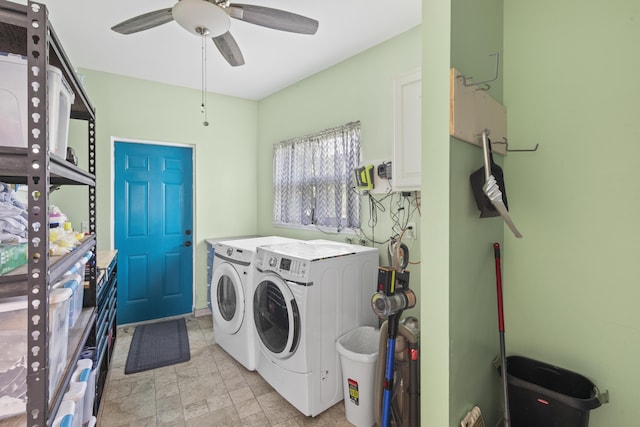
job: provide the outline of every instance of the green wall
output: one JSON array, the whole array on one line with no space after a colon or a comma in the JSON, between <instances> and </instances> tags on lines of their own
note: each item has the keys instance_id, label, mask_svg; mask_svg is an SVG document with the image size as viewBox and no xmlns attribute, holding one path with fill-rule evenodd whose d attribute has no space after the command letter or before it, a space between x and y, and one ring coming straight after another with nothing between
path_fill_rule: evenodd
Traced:
<instances>
[{"instance_id":1,"label":"green wall","mask_svg":"<svg viewBox=\"0 0 640 427\"><path fill-rule=\"evenodd\" d=\"M256 156L255 146L257 131L257 102L208 93L207 103L209 127L202 126L203 116L200 111L201 95L198 91L105 73L87 70L80 70L86 77L87 92L96 110L97 147L98 243L99 249L107 249L111 246L112 225L112 138L136 141L149 141L190 145L194 147L195 195L195 227L194 232L195 256L196 308L206 308L206 238L255 234L257 229ZM78 199L86 200L86 190L64 188L52 194L52 203L70 207L66 212L74 212ZM69 144L77 148L80 160L86 164L86 143L75 143L86 135L86 124L73 122ZM77 229L85 218L72 218Z\"/></svg>"},{"instance_id":2,"label":"green wall","mask_svg":"<svg viewBox=\"0 0 640 427\"><path fill-rule=\"evenodd\" d=\"M497 329L497 312L493 242L502 243L504 234L503 220L499 217L481 219L471 191L469 175L483 165L482 149L466 142L450 138L450 193L449 236L450 254L449 265L450 347L450 413L449 426L457 425L467 412L476 404L482 409L487 425L494 426L498 420L502 405L500 378L492 364L493 359L499 354L499 337ZM502 0L458 0L451 2L451 66L466 76L472 76L476 82L493 78L495 74L495 56L488 56L496 51L502 58L502 7ZM502 70L499 69L498 79L490 83L489 94L498 101L502 102ZM505 181L509 189L509 174L505 172ZM495 155L495 161L502 163L502 156ZM476 131L481 134L482 128Z\"/></svg>"},{"instance_id":3,"label":"green wall","mask_svg":"<svg viewBox=\"0 0 640 427\"><path fill-rule=\"evenodd\" d=\"M278 234L302 239L321 238L344 241L346 237L356 237L348 234L330 234L272 226L272 148L275 143L360 119L363 160L391 160L393 153L393 77L420 67L421 28L417 27L392 39L259 101L258 114L258 231L261 235ZM382 241L391 236L390 205L385 201L386 212L378 212L378 224L375 228L375 241ZM368 226L369 206L366 197L361 197L361 224L369 237L373 234ZM408 269L410 273L410 285L418 294L420 287L420 267L412 264ZM410 262L421 261L419 240L402 240L410 248ZM386 246L376 245L381 250L381 265L389 265ZM404 313L418 316L418 307ZM420 219L416 213L413 219L418 223Z\"/></svg>"},{"instance_id":4,"label":"green wall","mask_svg":"<svg viewBox=\"0 0 640 427\"><path fill-rule=\"evenodd\" d=\"M423 211L421 226L423 232L421 241L423 257L421 266L422 284L421 313L421 424L427 426L449 426L450 408L449 370L450 366L449 315L450 311L449 296L449 262L450 254L449 231L449 175L450 163L449 140L449 84L451 21L451 0L423 1L422 86L423 103L422 116L422 155Z\"/></svg>"},{"instance_id":5,"label":"green wall","mask_svg":"<svg viewBox=\"0 0 640 427\"><path fill-rule=\"evenodd\" d=\"M548 1L535 2L505 2L505 103L508 109L509 138L515 148L525 148L540 144L538 152L509 155L505 163L509 174L514 213L525 237L520 243L506 237L505 276L505 309L510 353L521 354L566 368L586 376L602 389L610 390L611 403L591 412L590 427L637 425L638 415L638 362L640 355L640 288L637 283L640 272L640 233L638 185L638 160L640 156L638 113L640 85L634 76L640 65L637 43L640 38L640 4L635 0L617 0L612 2Z\"/></svg>"},{"instance_id":6,"label":"green wall","mask_svg":"<svg viewBox=\"0 0 640 427\"><path fill-rule=\"evenodd\" d=\"M529 356L579 372L611 392L611 403L591 412L591 427L634 425L638 411L634 400L638 377L634 365L640 350L640 316L634 304L640 297L640 288L633 282L640 274L636 257L640 225L636 219L640 206L634 171L640 149L633 139L638 136L636 103L640 86L632 77L640 62L635 44L640 38L640 5L634 0L618 0L603 5L580 2L503 2L499 0L423 0L423 25L258 102L209 94L211 127L202 128L198 92L87 70L88 92L98 111L99 247L108 248L110 229L111 136L192 144L196 147L197 283L196 308L206 307L204 238L243 234L280 234L294 237L343 239L345 235L329 235L271 226L271 144L357 119L362 121L364 159L390 158L393 139L391 77L422 65L423 111L423 184L419 239L412 254L421 257L420 267L412 267L412 287L419 287L421 331L422 365L422 425L455 426L474 403L481 405L488 426L494 426L501 413L500 379L490 364L498 349L492 241L502 241L507 353ZM478 79L493 72L492 58L488 54L501 51L500 79L492 84L490 94L508 107L508 136L512 149L541 145L536 153L512 153L498 160L504 166L511 212L525 238L516 240L498 219L479 219L467 178L482 162L479 148L449 137L449 68L453 66ZM53 193L52 200L77 200L62 191ZM389 228L382 216L380 229Z\"/></svg>"},{"instance_id":7,"label":"green wall","mask_svg":"<svg viewBox=\"0 0 640 427\"><path fill-rule=\"evenodd\" d=\"M422 309L422 419L423 425L457 426L468 410L475 405L481 406L487 426L494 426L498 420L500 411L499 377L492 365L493 358L499 353L497 322L494 263L492 243L503 241L504 228L500 218L481 219L471 192L468 176L483 164L481 148L449 137L449 71L451 66L478 82L494 76L495 63L490 54L496 52L502 53L502 0L465 1L435 0L423 3L423 195L424 201L422 286L424 295ZM490 94L500 102L502 97L502 75L500 71L500 78L491 84Z\"/></svg>"}]
</instances>

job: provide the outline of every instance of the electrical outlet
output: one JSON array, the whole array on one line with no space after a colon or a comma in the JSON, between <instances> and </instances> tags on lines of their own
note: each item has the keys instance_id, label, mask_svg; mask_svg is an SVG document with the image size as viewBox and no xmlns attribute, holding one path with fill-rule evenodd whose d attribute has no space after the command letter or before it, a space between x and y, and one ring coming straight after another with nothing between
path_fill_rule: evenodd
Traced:
<instances>
[{"instance_id":1,"label":"electrical outlet","mask_svg":"<svg viewBox=\"0 0 640 427\"><path fill-rule=\"evenodd\" d=\"M416 239L417 234L416 223L414 222L409 222L406 229L404 233L404 237L408 239Z\"/></svg>"},{"instance_id":2,"label":"electrical outlet","mask_svg":"<svg viewBox=\"0 0 640 427\"><path fill-rule=\"evenodd\" d=\"M89 231L89 222L87 221L81 221L81 232L88 233Z\"/></svg>"}]
</instances>

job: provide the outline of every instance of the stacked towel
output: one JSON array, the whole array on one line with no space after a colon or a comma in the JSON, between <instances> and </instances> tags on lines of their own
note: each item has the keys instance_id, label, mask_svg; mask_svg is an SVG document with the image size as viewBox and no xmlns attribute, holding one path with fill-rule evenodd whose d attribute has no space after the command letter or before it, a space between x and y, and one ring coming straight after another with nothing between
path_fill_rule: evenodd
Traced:
<instances>
[{"instance_id":1,"label":"stacked towel","mask_svg":"<svg viewBox=\"0 0 640 427\"><path fill-rule=\"evenodd\" d=\"M28 230L28 213L23 203L17 200L10 185L0 182L0 243L22 243L27 242Z\"/></svg>"}]
</instances>

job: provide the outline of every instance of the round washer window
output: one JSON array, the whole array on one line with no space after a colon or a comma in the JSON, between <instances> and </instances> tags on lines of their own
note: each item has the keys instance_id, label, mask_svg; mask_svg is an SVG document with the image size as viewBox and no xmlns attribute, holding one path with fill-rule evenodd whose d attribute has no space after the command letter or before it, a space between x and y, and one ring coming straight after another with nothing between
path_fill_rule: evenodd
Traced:
<instances>
[{"instance_id":1,"label":"round washer window","mask_svg":"<svg viewBox=\"0 0 640 427\"><path fill-rule=\"evenodd\" d=\"M286 350L287 342L293 326L289 324L289 314L285 297L276 284L269 280L265 280L258 285L254 294L254 321L259 336L264 345L273 353L280 354ZM293 313L295 318L298 318L297 313ZM294 304L293 309L298 309ZM295 342L292 347L295 348Z\"/></svg>"},{"instance_id":2,"label":"round washer window","mask_svg":"<svg viewBox=\"0 0 640 427\"><path fill-rule=\"evenodd\" d=\"M234 286L233 280L228 275L222 275L218 282L217 289L217 301L219 310L224 320L231 321L235 314L237 309L237 297Z\"/></svg>"}]
</instances>

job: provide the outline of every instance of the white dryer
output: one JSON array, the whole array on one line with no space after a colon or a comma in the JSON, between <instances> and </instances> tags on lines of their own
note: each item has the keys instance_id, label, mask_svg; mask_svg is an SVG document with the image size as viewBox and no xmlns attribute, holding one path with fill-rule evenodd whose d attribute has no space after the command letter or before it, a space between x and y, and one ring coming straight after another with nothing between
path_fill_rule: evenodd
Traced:
<instances>
[{"instance_id":1,"label":"white dryer","mask_svg":"<svg viewBox=\"0 0 640 427\"><path fill-rule=\"evenodd\" d=\"M272 387L302 413L308 416L315 416L343 399L343 393L340 362L336 347L336 339L353 328L365 325L377 326L377 319L370 305L371 297L376 291L379 256L376 248L320 240L261 246L257 249L255 263L256 271L253 310L260 351L258 358L257 371Z\"/></svg>"},{"instance_id":2,"label":"white dryer","mask_svg":"<svg viewBox=\"0 0 640 427\"><path fill-rule=\"evenodd\" d=\"M257 247L262 244L268 245L272 244L297 241L298 240L277 236L258 237L219 241L215 243L213 270L210 287L210 296L213 321L213 332L215 341L230 355L247 369L256 370L257 349L252 314L252 300L254 268L253 263Z\"/></svg>"}]
</instances>

